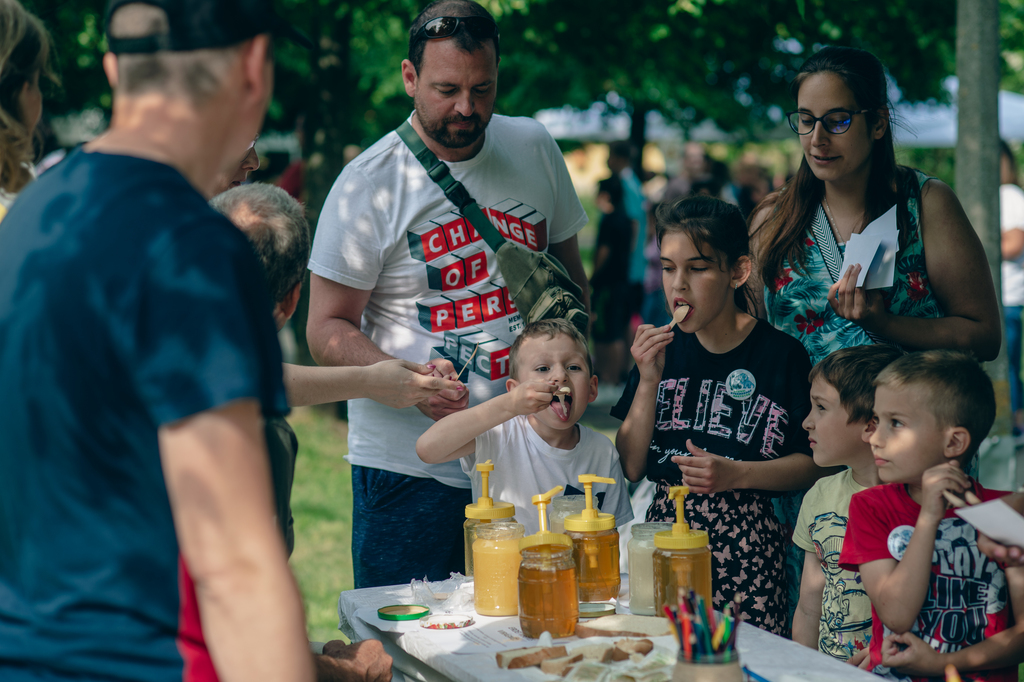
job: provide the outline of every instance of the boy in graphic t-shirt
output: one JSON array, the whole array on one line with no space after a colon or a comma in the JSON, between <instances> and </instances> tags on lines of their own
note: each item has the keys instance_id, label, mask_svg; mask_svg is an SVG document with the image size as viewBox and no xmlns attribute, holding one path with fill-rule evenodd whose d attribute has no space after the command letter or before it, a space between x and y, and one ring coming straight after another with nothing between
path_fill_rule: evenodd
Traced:
<instances>
[{"instance_id":1,"label":"boy in graphic t-shirt","mask_svg":"<svg viewBox=\"0 0 1024 682\"><path fill-rule=\"evenodd\" d=\"M841 569L838 564L847 525L850 501L853 494L880 483L867 437L873 429L874 379L884 367L902 355L898 349L882 344L839 349L815 365L810 374L811 412L802 424L808 433L814 461L820 467L846 466L843 472L818 480L804 498L793 535L794 542L804 553L805 558L798 602L793 621L793 640L844 661L858 663L867 652L866 648L871 634L871 605L858 573ZM862 652L858 659L850 659Z\"/></svg>"},{"instance_id":2,"label":"boy in graphic t-shirt","mask_svg":"<svg viewBox=\"0 0 1024 682\"><path fill-rule=\"evenodd\" d=\"M839 566L860 572L872 605L873 632L870 644L870 669L891 678L920 680L942 675L947 663L956 666L964 680L1017 681L1017 664L1024 659L1024 620L1014 624L1013 613L1024 614L1024 568L1003 568L977 550L977 531L953 513L947 502L950 494L960 498L970 492L986 502L1007 493L987 490L964 474L962 466L975 451L994 421L995 401L991 382L978 363L962 352L928 351L907 355L893 362L877 376L874 409L879 423L870 440L882 485L855 494L851 499L849 524Z\"/></svg>"},{"instance_id":3,"label":"boy in graphic t-shirt","mask_svg":"<svg viewBox=\"0 0 1024 682\"><path fill-rule=\"evenodd\" d=\"M570 485L578 485L578 475L588 473L615 479L616 485L595 484L595 496L602 511L615 514L617 526L633 520L628 492L616 448L607 437L577 423L587 407L597 396L597 377L593 375L586 340L572 324L558 318L529 323L510 348L510 376L505 394L439 420L417 440L417 454L426 463L448 462L462 457L462 469L471 476L474 498L482 494L480 477L475 471L475 462L492 460L495 468L490 475L491 497L516 505L517 520L525 526L526 535L539 531L538 518L531 504L531 497L561 484L570 495ZM563 403L556 392L567 387Z\"/></svg>"}]
</instances>

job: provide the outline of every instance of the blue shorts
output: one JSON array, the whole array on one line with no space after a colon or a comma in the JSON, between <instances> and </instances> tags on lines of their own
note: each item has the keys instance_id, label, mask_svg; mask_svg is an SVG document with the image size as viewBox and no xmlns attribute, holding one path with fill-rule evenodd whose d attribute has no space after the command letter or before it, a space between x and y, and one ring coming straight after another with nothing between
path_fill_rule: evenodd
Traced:
<instances>
[{"instance_id":1,"label":"blue shorts","mask_svg":"<svg viewBox=\"0 0 1024 682\"><path fill-rule=\"evenodd\" d=\"M430 478L419 478L375 468L352 465L353 515L352 555L355 588L407 584L413 579L444 580L453 572L464 573L464 538L465 506L473 502L471 490L451 487Z\"/></svg>"}]
</instances>

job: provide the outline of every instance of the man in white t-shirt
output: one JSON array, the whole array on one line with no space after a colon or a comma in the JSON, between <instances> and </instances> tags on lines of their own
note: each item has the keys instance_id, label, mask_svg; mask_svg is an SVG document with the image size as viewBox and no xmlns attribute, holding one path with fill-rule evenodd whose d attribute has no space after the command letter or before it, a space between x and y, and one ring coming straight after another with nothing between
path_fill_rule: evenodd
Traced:
<instances>
[{"instance_id":1,"label":"man in white t-shirt","mask_svg":"<svg viewBox=\"0 0 1024 682\"><path fill-rule=\"evenodd\" d=\"M353 562L356 587L405 583L414 578L440 579L463 569L464 505L471 503L470 481L457 462L428 466L415 455L415 440L436 420L505 391L509 347L523 324L489 248L433 182L396 133L391 132L346 166L329 194L318 225L311 260L311 297L307 336L314 358L322 365L365 365L392 357L433 364L440 375L461 371L462 391L446 391L412 408L397 410L364 400L349 402L349 460L353 467ZM427 7L411 26L409 59L402 61L403 82L416 107L410 123L432 152L447 165L505 237L532 250L547 250L561 261L587 297L588 290L575 235L588 222L557 146L541 125L529 118L492 117L497 85L499 45L497 28L487 10L471 0L442 0Z\"/></svg>"}]
</instances>

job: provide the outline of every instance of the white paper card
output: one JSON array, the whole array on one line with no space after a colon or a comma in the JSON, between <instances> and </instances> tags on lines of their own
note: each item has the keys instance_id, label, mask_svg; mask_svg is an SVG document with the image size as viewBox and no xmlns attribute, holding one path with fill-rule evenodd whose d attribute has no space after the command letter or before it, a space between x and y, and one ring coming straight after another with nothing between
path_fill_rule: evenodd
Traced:
<instances>
[{"instance_id":1,"label":"white paper card","mask_svg":"<svg viewBox=\"0 0 1024 682\"><path fill-rule=\"evenodd\" d=\"M881 247L870 267L865 284L865 289L873 289L893 286L896 255L898 247L897 209L895 203L888 211L867 226L862 232L862 236L871 235L880 238Z\"/></svg>"},{"instance_id":2,"label":"white paper card","mask_svg":"<svg viewBox=\"0 0 1024 682\"><path fill-rule=\"evenodd\" d=\"M1012 508L1001 499L997 499L980 504L957 509L954 512L988 537L1002 544L1024 547L1024 517Z\"/></svg>"},{"instance_id":3,"label":"white paper card","mask_svg":"<svg viewBox=\"0 0 1024 682\"><path fill-rule=\"evenodd\" d=\"M865 227L861 233L852 235L845 248L843 263L841 267L841 274L845 274L848 269L856 264L861 266L856 286L871 289L890 287L894 282L895 259L898 246L898 230L896 222L896 205L892 206L888 211Z\"/></svg>"},{"instance_id":4,"label":"white paper card","mask_svg":"<svg viewBox=\"0 0 1024 682\"><path fill-rule=\"evenodd\" d=\"M855 265L861 265L861 270L858 276L856 287L864 286L866 278L881 246L881 238L876 235L853 234L847 243L842 266L841 273L845 274L849 268Z\"/></svg>"}]
</instances>

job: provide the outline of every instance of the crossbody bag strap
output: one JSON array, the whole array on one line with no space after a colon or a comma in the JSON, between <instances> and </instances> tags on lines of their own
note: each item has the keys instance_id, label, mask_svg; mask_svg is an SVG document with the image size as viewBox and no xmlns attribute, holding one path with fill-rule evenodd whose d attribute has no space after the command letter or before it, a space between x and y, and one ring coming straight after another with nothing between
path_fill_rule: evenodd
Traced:
<instances>
[{"instance_id":1,"label":"crossbody bag strap","mask_svg":"<svg viewBox=\"0 0 1024 682\"><path fill-rule=\"evenodd\" d=\"M426 171L431 180L439 186L450 201L458 207L463 217L469 220L473 227L495 253L505 243L505 239L484 214L478 204L469 194L463 185L452 176L447 165L436 157L422 140L409 121L405 120L396 130L397 133Z\"/></svg>"},{"instance_id":2,"label":"crossbody bag strap","mask_svg":"<svg viewBox=\"0 0 1024 682\"><path fill-rule=\"evenodd\" d=\"M822 206L820 204L812 222L812 230L820 252L833 283L838 282L841 276L841 270L843 259L835 235ZM864 330L866 335L876 344L887 344L903 350L899 344Z\"/></svg>"}]
</instances>

